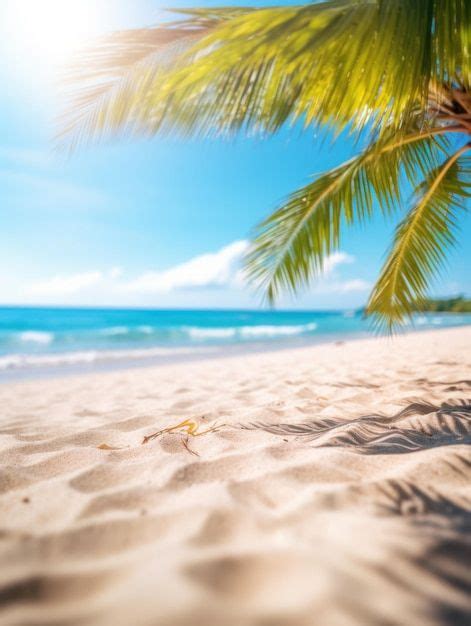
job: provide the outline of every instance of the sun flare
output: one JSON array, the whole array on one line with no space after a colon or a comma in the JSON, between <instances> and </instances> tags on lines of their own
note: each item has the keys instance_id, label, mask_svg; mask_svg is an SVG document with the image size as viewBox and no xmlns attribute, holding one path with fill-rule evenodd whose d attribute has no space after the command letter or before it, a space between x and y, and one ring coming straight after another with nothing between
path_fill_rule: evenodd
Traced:
<instances>
[{"instance_id":1,"label":"sun flare","mask_svg":"<svg viewBox=\"0 0 471 626\"><path fill-rule=\"evenodd\" d=\"M99 3L88 0L75 1L67 0L21 0L17 1L7 1L3 7L3 21L8 25L9 43L20 66L26 60L31 70L37 65L50 66L56 66L66 62L74 52L98 35L100 31L100 26L103 22Z\"/></svg>"}]
</instances>

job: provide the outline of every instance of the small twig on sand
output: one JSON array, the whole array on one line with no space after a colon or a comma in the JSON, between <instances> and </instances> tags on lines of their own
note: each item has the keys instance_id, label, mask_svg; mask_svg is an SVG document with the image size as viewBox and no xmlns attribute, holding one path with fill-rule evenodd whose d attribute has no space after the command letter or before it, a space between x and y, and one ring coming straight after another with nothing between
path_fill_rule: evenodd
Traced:
<instances>
[{"instance_id":1,"label":"small twig on sand","mask_svg":"<svg viewBox=\"0 0 471 626\"><path fill-rule=\"evenodd\" d=\"M186 450L190 453L197 456L200 456L199 453L194 450L190 448L189 444L189 440L188 435L186 438L182 437L182 443Z\"/></svg>"},{"instance_id":2,"label":"small twig on sand","mask_svg":"<svg viewBox=\"0 0 471 626\"><path fill-rule=\"evenodd\" d=\"M226 425L224 424L217 424L203 431L199 431L199 423L193 419L185 419L185 420L173 426L167 427L143 438L142 444L145 444L154 439L165 434L174 433L187 434L186 439L182 439L182 442L185 448L191 453L200 456L188 446L189 436L195 437L210 433L211 432L215 432Z\"/></svg>"}]
</instances>

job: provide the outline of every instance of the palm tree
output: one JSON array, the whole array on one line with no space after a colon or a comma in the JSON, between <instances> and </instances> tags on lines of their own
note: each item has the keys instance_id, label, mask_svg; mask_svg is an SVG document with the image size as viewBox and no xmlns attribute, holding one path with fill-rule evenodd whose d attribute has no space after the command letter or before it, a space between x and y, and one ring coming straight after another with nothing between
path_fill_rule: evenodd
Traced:
<instances>
[{"instance_id":1,"label":"palm tree","mask_svg":"<svg viewBox=\"0 0 471 626\"><path fill-rule=\"evenodd\" d=\"M447 248L454 244L457 223L469 200L471 188L471 93L470 88L471 0L329 0L303 6L182 10L183 19L153 27L115 33L84 54L71 73L72 99L62 125L62 137L71 147L115 132L152 134L175 131L185 134L226 135L240 131L272 134L286 124L298 122L307 127L326 127L336 138L342 132L354 135L359 151L356 157L321 175L291 195L286 202L257 227L247 259L248 275L272 302L283 288L294 292L322 271L325 258L338 248L344 226L367 222L378 210L387 218L400 216L389 252L365 309L380 326L391 330L411 316L424 300L430 282L442 266Z\"/></svg>"}]
</instances>

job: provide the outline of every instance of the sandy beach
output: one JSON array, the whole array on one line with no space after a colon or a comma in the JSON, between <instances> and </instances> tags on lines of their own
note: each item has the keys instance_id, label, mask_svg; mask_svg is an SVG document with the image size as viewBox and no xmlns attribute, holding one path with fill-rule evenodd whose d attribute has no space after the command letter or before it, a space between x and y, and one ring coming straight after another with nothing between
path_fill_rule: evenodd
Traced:
<instances>
[{"instance_id":1,"label":"sandy beach","mask_svg":"<svg viewBox=\"0 0 471 626\"><path fill-rule=\"evenodd\" d=\"M236 626L464 625L470 623L471 433L470 393L471 389L471 327L410 334L391 340L375 339L333 343L314 347L174 365L1 385L0 460L0 620L3 625ZM187 437L179 431L164 434L142 445L145 436L188 419L199 425L197 433L216 426L221 428L198 437Z\"/></svg>"}]
</instances>

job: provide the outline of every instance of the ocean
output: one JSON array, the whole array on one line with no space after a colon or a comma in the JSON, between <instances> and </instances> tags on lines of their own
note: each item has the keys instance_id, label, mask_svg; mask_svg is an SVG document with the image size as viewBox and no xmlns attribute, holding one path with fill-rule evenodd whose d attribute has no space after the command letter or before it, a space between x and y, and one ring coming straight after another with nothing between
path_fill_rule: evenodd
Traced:
<instances>
[{"instance_id":1,"label":"ocean","mask_svg":"<svg viewBox=\"0 0 471 626\"><path fill-rule=\"evenodd\" d=\"M373 336L370 321L364 320L360 311L271 311L219 310L157 310L125 309L1 307L0 312L0 377L7 378L30 376L60 371L78 371L184 360L252 351L294 347L333 340L360 337ZM414 329L421 330L471 324L471 314L435 314L418 315L414 321Z\"/></svg>"}]
</instances>

